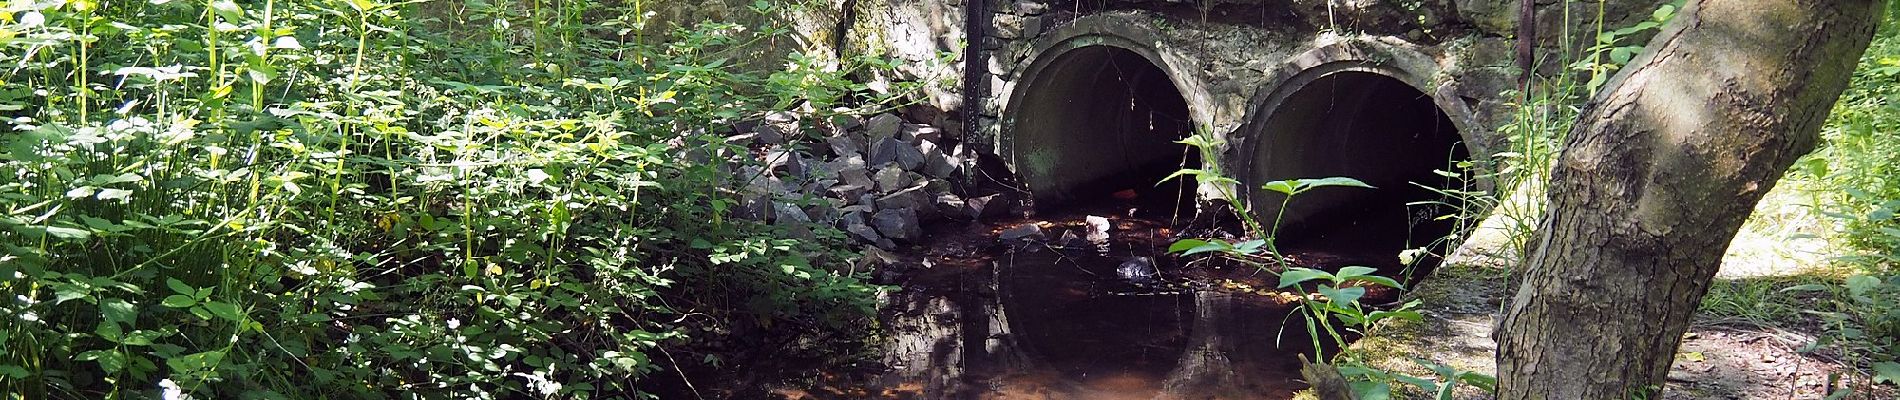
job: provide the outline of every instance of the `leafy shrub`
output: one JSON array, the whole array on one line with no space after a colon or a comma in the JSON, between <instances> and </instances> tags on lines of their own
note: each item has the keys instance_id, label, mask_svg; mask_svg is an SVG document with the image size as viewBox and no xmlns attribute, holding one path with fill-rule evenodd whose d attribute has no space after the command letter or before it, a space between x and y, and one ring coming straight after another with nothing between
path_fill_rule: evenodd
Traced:
<instances>
[{"instance_id":1,"label":"leafy shrub","mask_svg":"<svg viewBox=\"0 0 1900 400\"><path fill-rule=\"evenodd\" d=\"M840 68L789 69L767 77L726 67L732 49L784 35L784 30L710 22L651 38L638 2L469 2L448 6L363 0L166 1L14 0L0 14L0 116L0 177L0 318L0 390L15 398L155 397L165 391L248 398L573 397L637 395L646 375L666 366L719 361L694 351L737 331L796 337L862 326L874 287L822 265L839 258L839 234L795 241L757 223L730 219L729 173L750 155L724 140L724 127L823 92L825 107L864 90L843 80Z\"/></svg>"}]
</instances>

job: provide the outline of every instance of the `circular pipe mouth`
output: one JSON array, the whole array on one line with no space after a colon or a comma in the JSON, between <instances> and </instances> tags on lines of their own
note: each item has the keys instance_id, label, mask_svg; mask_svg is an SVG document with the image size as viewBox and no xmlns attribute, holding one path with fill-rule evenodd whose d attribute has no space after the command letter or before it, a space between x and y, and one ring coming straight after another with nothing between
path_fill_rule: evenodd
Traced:
<instances>
[{"instance_id":1,"label":"circular pipe mouth","mask_svg":"<svg viewBox=\"0 0 1900 400\"><path fill-rule=\"evenodd\" d=\"M1330 68L1310 70L1291 80L1267 102L1255 120L1247 184L1254 189L1270 181L1330 177L1352 177L1377 188L1328 187L1300 194L1283 207L1284 194L1256 189L1251 197L1255 215L1268 225L1278 220L1279 248L1377 256L1391 264L1375 266L1391 274L1409 269L1399 263L1402 250L1425 248L1428 254L1444 254L1452 241L1443 240L1456 230L1456 219L1439 217L1458 212L1459 199L1445 196L1446 190L1465 190L1476 184L1463 178L1461 165L1468 165L1469 152L1456 125L1432 97L1400 79L1373 68ZM1439 260L1427 256L1413 267L1412 276L1424 276Z\"/></svg>"},{"instance_id":2,"label":"circular pipe mouth","mask_svg":"<svg viewBox=\"0 0 1900 400\"><path fill-rule=\"evenodd\" d=\"M1140 53L1116 46L1094 45L1062 52L1034 73L1016 90L1024 94L1009 110L1010 128L1005 134L1013 143L1011 151L1018 175L1040 206L1045 208L1073 201L1090 199L1125 190L1151 190L1164 178L1182 168L1199 166L1199 153L1177 142L1193 132L1187 101L1165 71ZM1176 194L1163 192L1142 197L1180 199ZM1183 190L1177 184L1163 190ZM1192 202L1192 191L1184 198Z\"/></svg>"}]
</instances>

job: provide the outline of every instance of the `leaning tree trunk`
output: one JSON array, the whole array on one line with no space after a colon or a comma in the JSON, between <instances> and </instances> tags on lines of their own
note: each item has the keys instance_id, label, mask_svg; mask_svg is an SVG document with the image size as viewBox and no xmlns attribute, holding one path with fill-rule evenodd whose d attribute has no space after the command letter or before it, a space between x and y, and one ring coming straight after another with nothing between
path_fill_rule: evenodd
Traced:
<instances>
[{"instance_id":1,"label":"leaning tree trunk","mask_svg":"<svg viewBox=\"0 0 1900 400\"><path fill-rule=\"evenodd\" d=\"M1823 122L1869 42L1882 10L1881 0L1693 0L1581 114L1550 179L1548 209L1524 265L1522 280L1499 326L1499 399L1624 399L1659 390L1692 315L1707 290L1730 240L1756 204L1796 158L1812 150Z\"/></svg>"}]
</instances>

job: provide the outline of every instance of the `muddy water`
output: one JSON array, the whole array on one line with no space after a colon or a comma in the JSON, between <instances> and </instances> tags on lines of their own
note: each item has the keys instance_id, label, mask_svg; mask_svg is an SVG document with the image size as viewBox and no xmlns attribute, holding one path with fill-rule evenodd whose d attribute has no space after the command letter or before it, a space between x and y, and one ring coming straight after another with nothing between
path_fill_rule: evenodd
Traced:
<instances>
[{"instance_id":1,"label":"muddy water","mask_svg":"<svg viewBox=\"0 0 1900 400\"><path fill-rule=\"evenodd\" d=\"M936 228L934 243L909 259L914 268L896 278L899 289L884 296L881 320L889 334L884 362L892 368L871 384L882 397L984 399L1226 399L1287 398L1306 385L1299 382L1297 354L1313 355L1301 317L1293 313L1298 295L1273 289L1277 269L1201 259L1190 262L1164 253L1178 235L1167 221L1129 217L1112 218L1111 240L1095 242L1075 238L1086 237L1085 215L1113 215L1107 209L1034 219ZM1294 265L1328 269L1365 264L1396 274L1396 253L1378 249L1354 253L1331 247L1288 250ZM1135 282L1116 274L1118 267L1146 256L1160 274L1158 282ZM998 241L1000 230L1032 222L1044 228L1040 240ZM1376 290L1365 300L1370 304L1393 301L1398 293Z\"/></svg>"}]
</instances>

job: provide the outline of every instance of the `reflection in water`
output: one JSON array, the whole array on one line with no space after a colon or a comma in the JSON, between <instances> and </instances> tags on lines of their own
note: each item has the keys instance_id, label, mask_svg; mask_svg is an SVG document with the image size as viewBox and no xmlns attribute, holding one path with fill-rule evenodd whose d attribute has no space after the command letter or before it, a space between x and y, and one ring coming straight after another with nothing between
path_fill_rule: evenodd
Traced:
<instances>
[{"instance_id":1,"label":"reflection in water","mask_svg":"<svg viewBox=\"0 0 1900 400\"><path fill-rule=\"evenodd\" d=\"M1113 239L1105 243L995 243L988 234L979 234L981 246L940 246L926 255L934 267L910 274L901 291L886 295L884 319L890 345L884 361L893 368L879 384L887 397L1013 399L1287 398L1305 386L1299 382L1297 354L1313 352L1300 317L1292 314L1297 296L1272 290L1276 275L1247 266L1202 262L1181 266L1181 260L1162 253L1174 238L1161 222L1117 218ZM1289 252L1295 264L1326 269L1363 264L1394 272L1396 255L1344 255L1317 251ZM1133 261L1151 262L1157 275L1152 282L1125 278L1116 271ZM1057 218L1043 223L1052 238L1087 225L1079 218ZM1397 293L1376 291L1367 297L1369 304L1392 300Z\"/></svg>"}]
</instances>

